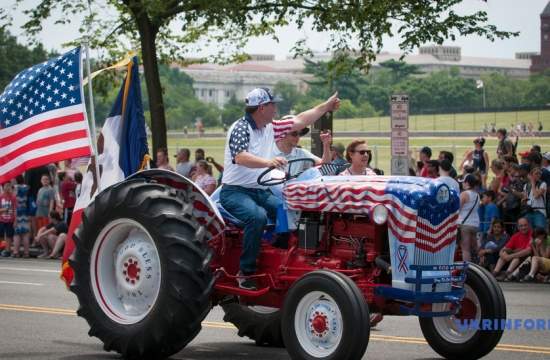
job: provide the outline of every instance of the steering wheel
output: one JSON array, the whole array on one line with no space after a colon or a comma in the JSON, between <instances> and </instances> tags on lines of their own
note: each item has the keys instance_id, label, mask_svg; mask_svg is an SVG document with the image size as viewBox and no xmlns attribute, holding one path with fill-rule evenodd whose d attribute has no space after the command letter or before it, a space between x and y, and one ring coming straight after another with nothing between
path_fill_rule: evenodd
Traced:
<instances>
[{"instance_id":1,"label":"steering wheel","mask_svg":"<svg viewBox=\"0 0 550 360\"><path fill-rule=\"evenodd\" d=\"M315 160L308 158L300 158L288 161L285 167L285 171L278 169L274 167L270 167L260 174L257 180L257 184L264 186L272 186L281 184L292 179L296 178L306 170L314 166L315 166ZM297 163L303 163L304 165L300 167L295 171L293 173L293 164Z\"/></svg>"}]
</instances>

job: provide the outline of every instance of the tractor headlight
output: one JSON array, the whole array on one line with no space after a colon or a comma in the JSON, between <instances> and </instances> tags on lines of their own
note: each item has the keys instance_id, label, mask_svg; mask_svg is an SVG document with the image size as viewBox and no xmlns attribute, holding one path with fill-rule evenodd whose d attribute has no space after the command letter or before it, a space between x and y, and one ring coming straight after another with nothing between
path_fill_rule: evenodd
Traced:
<instances>
[{"instance_id":1,"label":"tractor headlight","mask_svg":"<svg viewBox=\"0 0 550 360\"><path fill-rule=\"evenodd\" d=\"M372 211L372 218L373 220L376 224L380 225L384 224L387 220L388 216L388 212L387 208L383 205L376 205Z\"/></svg>"},{"instance_id":2,"label":"tractor headlight","mask_svg":"<svg viewBox=\"0 0 550 360\"><path fill-rule=\"evenodd\" d=\"M441 204L446 203L449 201L450 197L450 191L447 185L441 185L438 189L436 195L436 199L437 203Z\"/></svg>"}]
</instances>

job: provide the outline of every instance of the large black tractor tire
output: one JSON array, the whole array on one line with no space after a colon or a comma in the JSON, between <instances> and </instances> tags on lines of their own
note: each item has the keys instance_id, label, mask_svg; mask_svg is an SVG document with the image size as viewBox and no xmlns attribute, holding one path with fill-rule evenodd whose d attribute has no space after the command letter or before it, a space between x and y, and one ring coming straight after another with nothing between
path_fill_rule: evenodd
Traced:
<instances>
[{"instance_id":1,"label":"large black tractor tire","mask_svg":"<svg viewBox=\"0 0 550 360\"><path fill-rule=\"evenodd\" d=\"M179 351L201 331L201 323L211 309L209 297L213 288L214 278L209 266L212 254L206 243L204 228L192 218L192 208L183 194L177 194L172 188L140 179L122 182L101 192L84 212L81 225L75 233L76 250L70 263L76 275L70 289L77 295L80 306L76 314L86 319L90 326L89 335L97 337L103 342L105 350L118 352L125 358L157 359L167 357Z\"/></svg>"},{"instance_id":2,"label":"large black tractor tire","mask_svg":"<svg viewBox=\"0 0 550 360\"><path fill-rule=\"evenodd\" d=\"M336 272L325 270L320 270L309 273L294 283L287 294L282 311L282 329L285 346L292 359L297 360L360 360L365 352L368 344L370 333L369 311L368 306L360 290L352 280L345 276Z\"/></svg>"},{"instance_id":3,"label":"large black tractor tire","mask_svg":"<svg viewBox=\"0 0 550 360\"><path fill-rule=\"evenodd\" d=\"M225 315L223 320L232 323L238 330L238 335L242 337L246 336L255 341L258 346L284 347L281 329L281 311L276 309L272 311L268 311L258 307L250 307L235 302L222 305Z\"/></svg>"},{"instance_id":4,"label":"large black tractor tire","mask_svg":"<svg viewBox=\"0 0 550 360\"><path fill-rule=\"evenodd\" d=\"M462 303L461 312L467 311L469 316L463 317L460 313L455 316L440 318L419 318L421 329L429 345L439 354L448 359L463 359L468 360L479 359L493 350L500 340L503 333L501 322L506 319L506 303L501 289L493 276L484 269L474 264L469 264L467 272L465 285L466 293L465 299ZM490 320L490 327L483 328L484 319ZM477 315L478 321L465 320L466 318L475 319ZM476 325L479 321L479 329Z\"/></svg>"}]
</instances>

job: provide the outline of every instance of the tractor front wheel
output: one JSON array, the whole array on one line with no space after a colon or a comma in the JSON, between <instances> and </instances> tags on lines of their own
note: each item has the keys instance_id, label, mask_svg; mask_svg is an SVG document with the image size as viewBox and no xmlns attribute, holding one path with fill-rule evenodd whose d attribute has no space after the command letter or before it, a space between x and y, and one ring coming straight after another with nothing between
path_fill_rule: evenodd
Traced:
<instances>
[{"instance_id":1,"label":"tractor front wheel","mask_svg":"<svg viewBox=\"0 0 550 360\"><path fill-rule=\"evenodd\" d=\"M356 360L361 359L367 347L370 333L369 314L368 306L361 292L354 282L346 276L332 271L322 270L309 273L295 283L290 289L286 297L283 308L282 321L283 336L285 345L292 359L315 360Z\"/></svg>"},{"instance_id":2,"label":"tractor front wheel","mask_svg":"<svg viewBox=\"0 0 550 360\"><path fill-rule=\"evenodd\" d=\"M465 290L465 296L461 303L461 308L456 315L445 317L419 318L421 329L427 342L437 353L448 359L479 359L492 351L499 341L503 333L501 322L506 319L506 305L502 291L493 276L484 269L474 264L469 264L466 275ZM432 310L437 312L450 310L450 304L433 304Z\"/></svg>"}]
</instances>

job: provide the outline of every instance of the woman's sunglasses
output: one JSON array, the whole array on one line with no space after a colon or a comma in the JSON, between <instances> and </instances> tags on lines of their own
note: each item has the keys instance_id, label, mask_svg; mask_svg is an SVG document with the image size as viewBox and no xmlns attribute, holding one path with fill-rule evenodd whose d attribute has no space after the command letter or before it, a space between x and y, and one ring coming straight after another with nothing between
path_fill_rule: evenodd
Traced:
<instances>
[{"instance_id":1,"label":"woman's sunglasses","mask_svg":"<svg viewBox=\"0 0 550 360\"><path fill-rule=\"evenodd\" d=\"M361 150L357 151L353 151L354 153L358 153L362 155L368 154L369 152L369 150Z\"/></svg>"}]
</instances>

